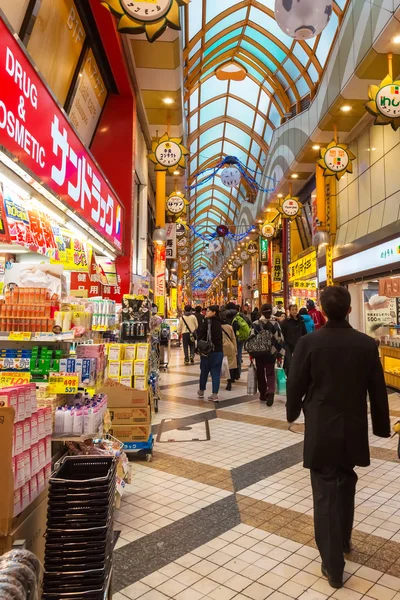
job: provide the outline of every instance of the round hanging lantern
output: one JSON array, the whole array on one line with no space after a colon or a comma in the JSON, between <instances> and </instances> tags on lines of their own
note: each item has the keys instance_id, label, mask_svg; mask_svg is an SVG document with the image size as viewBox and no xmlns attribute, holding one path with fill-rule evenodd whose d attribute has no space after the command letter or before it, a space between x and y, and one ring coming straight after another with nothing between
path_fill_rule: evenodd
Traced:
<instances>
[{"instance_id":1,"label":"round hanging lantern","mask_svg":"<svg viewBox=\"0 0 400 600\"><path fill-rule=\"evenodd\" d=\"M219 237L225 237L228 233L229 232L228 227L224 225L221 225L216 228L216 232Z\"/></svg>"},{"instance_id":2,"label":"round hanging lantern","mask_svg":"<svg viewBox=\"0 0 400 600\"><path fill-rule=\"evenodd\" d=\"M329 22L333 9L332 4L332 0L275 0L275 19L283 32L292 38L299 40L305 40L315 37L323 31Z\"/></svg>"},{"instance_id":3,"label":"round hanging lantern","mask_svg":"<svg viewBox=\"0 0 400 600\"><path fill-rule=\"evenodd\" d=\"M242 176L240 170L235 166L228 166L221 171L221 178L222 182L225 186L230 187L237 188L240 184Z\"/></svg>"}]
</instances>

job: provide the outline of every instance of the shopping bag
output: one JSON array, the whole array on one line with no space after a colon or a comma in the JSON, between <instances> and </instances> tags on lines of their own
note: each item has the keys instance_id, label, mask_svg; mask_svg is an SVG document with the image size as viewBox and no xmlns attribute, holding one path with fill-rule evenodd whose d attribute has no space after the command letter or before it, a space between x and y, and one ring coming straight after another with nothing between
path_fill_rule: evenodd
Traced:
<instances>
[{"instance_id":1,"label":"shopping bag","mask_svg":"<svg viewBox=\"0 0 400 600\"><path fill-rule=\"evenodd\" d=\"M280 395L286 395L286 375L284 369L281 367L276 367L275 371L277 387L277 393Z\"/></svg>"},{"instance_id":2,"label":"shopping bag","mask_svg":"<svg viewBox=\"0 0 400 600\"><path fill-rule=\"evenodd\" d=\"M255 395L257 392L257 374L256 369L253 363L254 362L251 362L248 370L247 381L247 394L250 395Z\"/></svg>"},{"instance_id":3,"label":"shopping bag","mask_svg":"<svg viewBox=\"0 0 400 600\"><path fill-rule=\"evenodd\" d=\"M230 379L230 374L228 358L225 355L222 362L221 371L221 378L224 379Z\"/></svg>"}]
</instances>

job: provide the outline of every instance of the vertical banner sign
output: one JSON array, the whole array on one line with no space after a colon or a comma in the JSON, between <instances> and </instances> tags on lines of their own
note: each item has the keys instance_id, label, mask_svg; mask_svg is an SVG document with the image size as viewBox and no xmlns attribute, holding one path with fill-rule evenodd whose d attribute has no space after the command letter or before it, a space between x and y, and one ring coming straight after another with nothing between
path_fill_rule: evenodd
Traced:
<instances>
[{"instance_id":1,"label":"vertical banner sign","mask_svg":"<svg viewBox=\"0 0 400 600\"><path fill-rule=\"evenodd\" d=\"M269 293L268 278L268 273L262 273L261 276L261 293L262 295L266 295Z\"/></svg>"},{"instance_id":2,"label":"vertical banner sign","mask_svg":"<svg viewBox=\"0 0 400 600\"><path fill-rule=\"evenodd\" d=\"M259 250L260 258L260 262L268 262L268 240L264 238L260 237L260 246Z\"/></svg>"},{"instance_id":3,"label":"vertical banner sign","mask_svg":"<svg viewBox=\"0 0 400 600\"><path fill-rule=\"evenodd\" d=\"M122 251L122 233L123 207L110 187L96 163L76 134L63 112L51 95L23 50L8 29L4 22L0 19L0 145L5 147L19 163L21 167L29 170L32 176L49 188L65 205L94 229L118 251Z\"/></svg>"},{"instance_id":4,"label":"vertical banner sign","mask_svg":"<svg viewBox=\"0 0 400 600\"><path fill-rule=\"evenodd\" d=\"M273 266L273 274L272 278L274 283L280 283L282 280L282 253L275 253L274 257Z\"/></svg>"},{"instance_id":5,"label":"vertical banner sign","mask_svg":"<svg viewBox=\"0 0 400 600\"><path fill-rule=\"evenodd\" d=\"M330 244L326 246L326 263L327 281L327 285L330 286L334 285L333 276L333 246Z\"/></svg>"},{"instance_id":6,"label":"vertical banner sign","mask_svg":"<svg viewBox=\"0 0 400 600\"><path fill-rule=\"evenodd\" d=\"M178 292L177 288L171 288L170 295L170 308L172 313L176 314L178 306L178 296L177 292Z\"/></svg>"},{"instance_id":7,"label":"vertical banner sign","mask_svg":"<svg viewBox=\"0 0 400 600\"><path fill-rule=\"evenodd\" d=\"M158 308L158 313L163 315L165 310L165 302L166 284L165 279L166 257L166 248L162 245L157 245L155 249L155 302Z\"/></svg>"},{"instance_id":8,"label":"vertical banner sign","mask_svg":"<svg viewBox=\"0 0 400 600\"><path fill-rule=\"evenodd\" d=\"M177 251L176 228L176 223L169 223L165 225L166 235L166 259L176 259L177 255Z\"/></svg>"}]
</instances>

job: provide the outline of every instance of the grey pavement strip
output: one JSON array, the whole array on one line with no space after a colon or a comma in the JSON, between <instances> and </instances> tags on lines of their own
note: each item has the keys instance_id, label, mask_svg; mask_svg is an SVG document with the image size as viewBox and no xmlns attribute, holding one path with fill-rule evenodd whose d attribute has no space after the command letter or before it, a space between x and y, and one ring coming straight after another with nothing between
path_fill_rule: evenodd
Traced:
<instances>
[{"instance_id":1,"label":"grey pavement strip","mask_svg":"<svg viewBox=\"0 0 400 600\"><path fill-rule=\"evenodd\" d=\"M295 444L269 455L253 461L231 470L232 479L235 492L238 492L262 480L303 461L303 441Z\"/></svg>"},{"instance_id":2,"label":"grey pavement strip","mask_svg":"<svg viewBox=\"0 0 400 600\"><path fill-rule=\"evenodd\" d=\"M178 383L176 384L170 384L162 385L160 386L160 390L169 389L174 389L182 387L190 386L195 384L198 383L198 378L190 381Z\"/></svg>"},{"instance_id":3,"label":"grey pavement strip","mask_svg":"<svg viewBox=\"0 0 400 600\"><path fill-rule=\"evenodd\" d=\"M114 576L113 593L118 592L156 571L240 524L241 520L235 496L233 494L215 503L138 540L134 541L115 551L113 557Z\"/></svg>"}]
</instances>

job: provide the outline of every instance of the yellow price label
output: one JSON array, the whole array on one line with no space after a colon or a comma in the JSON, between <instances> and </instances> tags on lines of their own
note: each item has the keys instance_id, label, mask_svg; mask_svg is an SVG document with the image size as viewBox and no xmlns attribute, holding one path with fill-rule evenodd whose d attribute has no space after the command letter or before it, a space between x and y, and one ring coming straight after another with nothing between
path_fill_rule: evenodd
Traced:
<instances>
[{"instance_id":1,"label":"yellow price label","mask_svg":"<svg viewBox=\"0 0 400 600\"><path fill-rule=\"evenodd\" d=\"M9 387L11 386L22 385L30 383L31 377L31 372L0 372L0 388Z\"/></svg>"},{"instance_id":2,"label":"yellow price label","mask_svg":"<svg viewBox=\"0 0 400 600\"><path fill-rule=\"evenodd\" d=\"M10 332L8 338L8 340L15 341L30 341L32 334L31 332Z\"/></svg>"},{"instance_id":3,"label":"yellow price label","mask_svg":"<svg viewBox=\"0 0 400 600\"><path fill-rule=\"evenodd\" d=\"M49 394L75 394L78 392L79 380L78 374L74 373L50 373L48 382L49 384Z\"/></svg>"}]
</instances>

